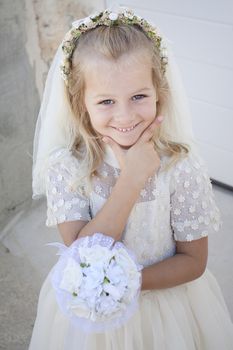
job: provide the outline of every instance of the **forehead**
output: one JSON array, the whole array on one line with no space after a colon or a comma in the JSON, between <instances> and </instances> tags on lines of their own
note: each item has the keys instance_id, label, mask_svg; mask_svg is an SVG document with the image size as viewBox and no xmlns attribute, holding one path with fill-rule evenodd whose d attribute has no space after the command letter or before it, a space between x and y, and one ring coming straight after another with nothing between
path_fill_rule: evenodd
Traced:
<instances>
[{"instance_id":1,"label":"forehead","mask_svg":"<svg viewBox=\"0 0 233 350\"><path fill-rule=\"evenodd\" d=\"M112 94L119 93L120 91L129 92L132 90L136 90L146 86L151 87L152 85L152 67L151 60L147 56L137 53L135 54L125 54L116 60L99 57L92 58L87 61L84 73L85 87L86 91L93 93L100 92Z\"/></svg>"}]
</instances>

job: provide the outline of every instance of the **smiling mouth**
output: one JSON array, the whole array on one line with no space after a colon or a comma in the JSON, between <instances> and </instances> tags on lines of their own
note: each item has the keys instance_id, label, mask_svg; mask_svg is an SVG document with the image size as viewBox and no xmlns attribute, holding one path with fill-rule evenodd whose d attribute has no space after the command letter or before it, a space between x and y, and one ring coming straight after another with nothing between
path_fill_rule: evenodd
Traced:
<instances>
[{"instance_id":1,"label":"smiling mouth","mask_svg":"<svg viewBox=\"0 0 233 350\"><path fill-rule=\"evenodd\" d=\"M120 132L127 133L125 132L129 132L133 130L134 130L139 123L132 126L133 127L125 128L121 128L113 127L114 129Z\"/></svg>"}]
</instances>

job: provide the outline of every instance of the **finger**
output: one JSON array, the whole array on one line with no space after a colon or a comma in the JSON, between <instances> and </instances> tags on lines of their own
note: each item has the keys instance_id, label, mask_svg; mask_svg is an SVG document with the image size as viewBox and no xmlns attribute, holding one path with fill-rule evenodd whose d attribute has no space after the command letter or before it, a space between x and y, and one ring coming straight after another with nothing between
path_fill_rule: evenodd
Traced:
<instances>
[{"instance_id":1,"label":"finger","mask_svg":"<svg viewBox=\"0 0 233 350\"><path fill-rule=\"evenodd\" d=\"M164 116L157 116L150 125L146 128L141 136L136 143L139 144L144 143L150 141L151 138L154 134L155 129L160 125L164 118L162 117Z\"/></svg>"}]
</instances>

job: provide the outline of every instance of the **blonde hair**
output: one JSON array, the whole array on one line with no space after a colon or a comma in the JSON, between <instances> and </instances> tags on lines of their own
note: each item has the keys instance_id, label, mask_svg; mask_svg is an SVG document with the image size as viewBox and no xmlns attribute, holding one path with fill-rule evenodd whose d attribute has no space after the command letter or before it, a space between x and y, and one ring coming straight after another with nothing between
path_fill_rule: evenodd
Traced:
<instances>
[{"instance_id":1,"label":"blonde hair","mask_svg":"<svg viewBox=\"0 0 233 350\"><path fill-rule=\"evenodd\" d=\"M110 60L116 61L125 54L137 52L144 53L151 57L152 69L152 79L157 95L157 115L161 114L170 117L167 114L170 94L169 87L166 77L162 72L161 67L161 62L158 50L150 39L139 26L122 24L114 26L100 26L83 33L78 40L73 54L71 76L69 79L69 84L66 90L68 98L75 120L75 132L76 138L73 147L73 152L81 161L81 166L79 173L79 178L74 182L80 184L84 179L90 192L92 188L91 183L91 177L96 175L102 177L98 173L98 169L103 160L104 154L101 142L101 135L96 132L91 124L90 119L85 107L84 98L84 90L85 86L84 77L85 67L88 57L93 57L93 55L100 55ZM172 141L163 131L162 128L158 127L152 139L156 150L160 156L165 155L170 157L170 161L164 170L168 169L182 157L187 155L190 150L188 145Z\"/></svg>"}]
</instances>

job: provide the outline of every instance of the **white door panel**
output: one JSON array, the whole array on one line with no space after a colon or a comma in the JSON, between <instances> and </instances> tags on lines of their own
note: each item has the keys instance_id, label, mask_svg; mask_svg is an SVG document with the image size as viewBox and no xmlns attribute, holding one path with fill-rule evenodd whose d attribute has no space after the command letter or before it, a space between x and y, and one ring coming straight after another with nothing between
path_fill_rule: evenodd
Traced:
<instances>
[{"instance_id":1,"label":"white door panel","mask_svg":"<svg viewBox=\"0 0 233 350\"><path fill-rule=\"evenodd\" d=\"M161 0L127 0L125 1L107 1L107 4L117 3L123 6L127 6L137 10L144 9L153 10L157 12L161 12L190 18L208 20L216 22L232 24L233 12L233 4L232 0L214 1L205 1L205 3L201 0Z\"/></svg>"},{"instance_id":2,"label":"white door panel","mask_svg":"<svg viewBox=\"0 0 233 350\"><path fill-rule=\"evenodd\" d=\"M232 157L232 153L227 150L220 148L214 146L207 143L205 144L204 142L200 142L199 145L201 153L201 154L206 161L208 158L208 169L210 174L212 178L222 183L230 186L233 187L233 174Z\"/></svg>"},{"instance_id":3,"label":"white door panel","mask_svg":"<svg viewBox=\"0 0 233 350\"><path fill-rule=\"evenodd\" d=\"M233 133L233 119L231 114L231 110L226 108L215 106L211 104L201 101L191 99L190 102L191 111L193 116L193 126L195 135L198 135L198 140L203 140L207 143L219 148L219 143L221 138L221 148L226 150L230 153L232 151Z\"/></svg>"},{"instance_id":4,"label":"white door panel","mask_svg":"<svg viewBox=\"0 0 233 350\"><path fill-rule=\"evenodd\" d=\"M207 102L212 104L216 106L220 106L228 108L233 112L233 71L225 68L212 65L201 62L188 60L178 57L177 58L177 62L179 66L185 86L187 91L187 95L191 98L196 98Z\"/></svg>"}]
</instances>

